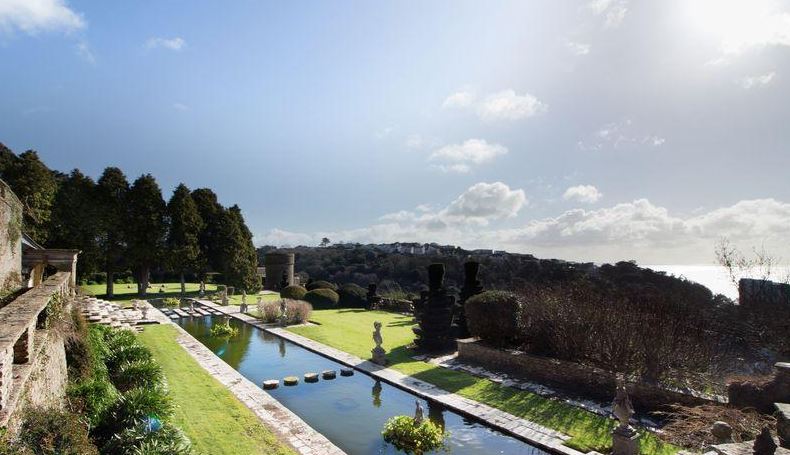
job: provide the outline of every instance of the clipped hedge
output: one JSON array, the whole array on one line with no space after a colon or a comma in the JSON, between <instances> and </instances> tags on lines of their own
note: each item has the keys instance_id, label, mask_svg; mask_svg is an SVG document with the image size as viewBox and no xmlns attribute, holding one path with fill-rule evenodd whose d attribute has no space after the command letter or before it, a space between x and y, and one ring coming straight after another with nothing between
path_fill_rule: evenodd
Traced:
<instances>
[{"instance_id":1,"label":"clipped hedge","mask_svg":"<svg viewBox=\"0 0 790 455\"><path fill-rule=\"evenodd\" d=\"M470 333L488 343L498 347L511 346L518 343L521 337L520 317L523 305L521 298L515 294L504 291L487 291L470 298L465 304L464 308Z\"/></svg>"},{"instance_id":2,"label":"clipped hedge","mask_svg":"<svg viewBox=\"0 0 790 455\"><path fill-rule=\"evenodd\" d=\"M347 308L362 308L366 306L367 298L367 290L356 284L348 284L341 287L337 292L339 296L339 306Z\"/></svg>"},{"instance_id":3,"label":"clipped hedge","mask_svg":"<svg viewBox=\"0 0 790 455\"><path fill-rule=\"evenodd\" d=\"M337 307L339 301L339 297L338 293L331 289L319 288L306 293L303 299L304 300L311 304L314 309L324 309Z\"/></svg>"},{"instance_id":4,"label":"clipped hedge","mask_svg":"<svg viewBox=\"0 0 790 455\"><path fill-rule=\"evenodd\" d=\"M306 288L298 285L291 285L284 288L280 291L280 295L282 299L297 300L303 300L305 295L308 291Z\"/></svg>"},{"instance_id":5,"label":"clipped hedge","mask_svg":"<svg viewBox=\"0 0 790 455\"><path fill-rule=\"evenodd\" d=\"M337 291L337 286L334 284L327 281L321 280L317 280L306 284L306 290L311 291L318 289L329 289L333 291Z\"/></svg>"}]
</instances>

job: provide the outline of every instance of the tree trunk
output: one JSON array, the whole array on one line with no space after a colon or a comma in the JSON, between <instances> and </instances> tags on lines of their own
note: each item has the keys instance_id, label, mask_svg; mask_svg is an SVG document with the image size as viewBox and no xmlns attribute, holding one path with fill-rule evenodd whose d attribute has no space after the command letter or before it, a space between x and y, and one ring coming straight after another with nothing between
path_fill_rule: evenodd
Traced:
<instances>
[{"instance_id":1,"label":"tree trunk","mask_svg":"<svg viewBox=\"0 0 790 455\"><path fill-rule=\"evenodd\" d=\"M183 271L182 271L180 275L181 292L182 296L186 293L185 279L185 275Z\"/></svg>"},{"instance_id":2,"label":"tree trunk","mask_svg":"<svg viewBox=\"0 0 790 455\"><path fill-rule=\"evenodd\" d=\"M140 277L138 287L140 297L145 297L146 295L150 277L150 272L149 267L145 266L141 268L139 273Z\"/></svg>"},{"instance_id":3,"label":"tree trunk","mask_svg":"<svg viewBox=\"0 0 790 455\"><path fill-rule=\"evenodd\" d=\"M107 278L106 287L106 299L110 299L114 297L114 272L110 271L107 271L106 278Z\"/></svg>"}]
</instances>

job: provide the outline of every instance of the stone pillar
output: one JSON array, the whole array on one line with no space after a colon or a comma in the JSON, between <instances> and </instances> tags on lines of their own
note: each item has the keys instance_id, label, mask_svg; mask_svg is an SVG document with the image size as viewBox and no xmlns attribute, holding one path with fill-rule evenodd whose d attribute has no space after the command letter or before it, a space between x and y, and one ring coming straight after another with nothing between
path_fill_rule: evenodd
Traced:
<instances>
[{"instance_id":1,"label":"stone pillar","mask_svg":"<svg viewBox=\"0 0 790 455\"><path fill-rule=\"evenodd\" d=\"M29 326L15 343L13 349L13 364L27 364L31 357L33 346L33 333L35 329L33 326Z\"/></svg>"},{"instance_id":2,"label":"stone pillar","mask_svg":"<svg viewBox=\"0 0 790 455\"><path fill-rule=\"evenodd\" d=\"M277 252L269 252L264 257L265 276L264 287L265 290L278 290L282 279L286 277L288 285L294 284L294 272L295 256L293 253Z\"/></svg>"}]
</instances>

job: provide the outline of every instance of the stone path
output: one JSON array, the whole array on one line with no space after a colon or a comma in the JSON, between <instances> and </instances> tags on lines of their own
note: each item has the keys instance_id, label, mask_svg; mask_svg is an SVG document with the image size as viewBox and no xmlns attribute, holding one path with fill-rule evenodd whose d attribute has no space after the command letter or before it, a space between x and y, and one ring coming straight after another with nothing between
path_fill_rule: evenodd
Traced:
<instances>
[{"instance_id":1,"label":"stone path","mask_svg":"<svg viewBox=\"0 0 790 455\"><path fill-rule=\"evenodd\" d=\"M154 323L155 321L144 318L142 311L135 309L124 308L117 304L104 300L92 297L81 296L76 298L74 302L81 310L88 322L109 326L114 328L142 330L140 325Z\"/></svg>"},{"instance_id":2,"label":"stone path","mask_svg":"<svg viewBox=\"0 0 790 455\"><path fill-rule=\"evenodd\" d=\"M263 423L275 433L280 439L288 444L298 453L302 455L344 455L345 453L324 436L313 429L296 415L255 384L250 381L218 357L210 350L157 309L151 307L150 314L159 322L163 324L170 324L178 330L177 342L208 372L231 391L237 398L257 415Z\"/></svg>"},{"instance_id":3,"label":"stone path","mask_svg":"<svg viewBox=\"0 0 790 455\"><path fill-rule=\"evenodd\" d=\"M260 328L288 340L309 350L356 369L378 379L422 397L439 403L460 414L484 421L493 428L546 450L565 455L581 455L581 452L563 445L570 437L564 434L476 401L465 398L399 372L376 364L293 333L271 324L264 324L255 318L238 312L238 307L224 307L205 300L197 300L198 303Z\"/></svg>"}]
</instances>

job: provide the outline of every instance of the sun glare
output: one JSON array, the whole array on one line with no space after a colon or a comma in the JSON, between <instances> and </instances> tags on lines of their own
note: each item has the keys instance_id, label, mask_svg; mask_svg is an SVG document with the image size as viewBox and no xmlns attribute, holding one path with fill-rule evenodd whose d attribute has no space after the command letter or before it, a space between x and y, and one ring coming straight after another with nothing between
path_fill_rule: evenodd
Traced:
<instances>
[{"instance_id":1,"label":"sun glare","mask_svg":"<svg viewBox=\"0 0 790 455\"><path fill-rule=\"evenodd\" d=\"M790 14L781 11L779 3L773 0L689 0L682 3L686 9L686 14L693 28L710 38L719 41L722 52L729 54L736 54L752 46L790 42Z\"/></svg>"}]
</instances>

